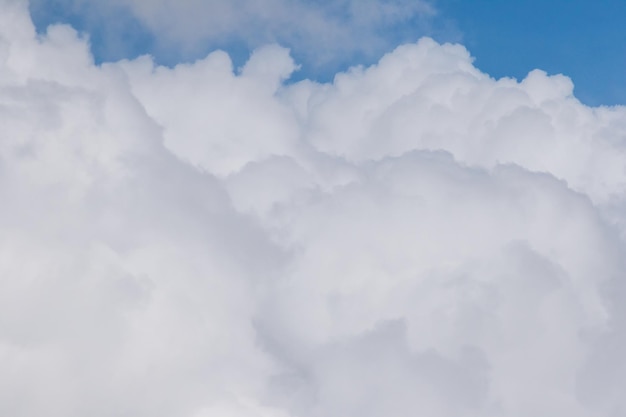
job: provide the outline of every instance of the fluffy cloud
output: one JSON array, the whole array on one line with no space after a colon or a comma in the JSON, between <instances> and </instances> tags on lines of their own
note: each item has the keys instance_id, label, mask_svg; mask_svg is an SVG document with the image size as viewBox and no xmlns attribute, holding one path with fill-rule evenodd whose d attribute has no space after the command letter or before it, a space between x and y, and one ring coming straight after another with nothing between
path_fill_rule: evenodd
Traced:
<instances>
[{"instance_id":1,"label":"fluffy cloud","mask_svg":"<svg viewBox=\"0 0 626 417\"><path fill-rule=\"evenodd\" d=\"M38 38L23 2L0 1L0 393L0 414L14 416L132 416L231 417L449 416L624 415L626 373L621 356L626 347L624 237L626 108L588 108L575 99L570 79L534 71L525 80L493 79L476 69L463 46L438 44L428 39L398 48L372 66L337 74L332 83L284 83L296 66L286 49L273 45L259 48L240 71L235 71L227 54L216 51L199 61L170 68L157 66L147 57L95 67L85 41L67 26L55 26Z\"/></svg>"}]
</instances>

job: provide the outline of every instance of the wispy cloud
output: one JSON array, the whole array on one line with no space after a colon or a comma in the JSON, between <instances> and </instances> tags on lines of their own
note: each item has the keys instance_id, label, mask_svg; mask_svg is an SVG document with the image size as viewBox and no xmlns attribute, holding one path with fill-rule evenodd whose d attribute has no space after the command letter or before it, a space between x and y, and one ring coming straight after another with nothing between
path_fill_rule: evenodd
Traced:
<instances>
[{"instance_id":1,"label":"wispy cloud","mask_svg":"<svg viewBox=\"0 0 626 417\"><path fill-rule=\"evenodd\" d=\"M344 61L355 54L371 58L381 53L403 38L402 31L413 33L413 37L426 34L428 21L435 13L433 6L426 1L386 0L295 1L291 0L169 0L155 1L133 0L117 0L106 2L87 0L53 0L57 7L74 10L74 14L88 20L88 26L98 24L119 26L116 22L132 23L127 16L133 16L143 29L153 35L157 50L166 55L188 58L206 50L206 46L221 46L235 43L254 48L270 42L277 42L296 49L311 67L338 61ZM32 9L41 14L50 9L50 3L42 0L33 0ZM106 35L107 30L102 30L104 39L114 43L107 48L123 47L110 36Z\"/></svg>"}]
</instances>

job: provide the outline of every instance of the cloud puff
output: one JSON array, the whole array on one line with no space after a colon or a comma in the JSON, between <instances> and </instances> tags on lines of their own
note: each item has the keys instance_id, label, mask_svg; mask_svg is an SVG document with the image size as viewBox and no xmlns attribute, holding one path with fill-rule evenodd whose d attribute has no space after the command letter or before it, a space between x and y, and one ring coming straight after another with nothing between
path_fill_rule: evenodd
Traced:
<instances>
[{"instance_id":1,"label":"cloud puff","mask_svg":"<svg viewBox=\"0 0 626 417\"><path fill-rule=\"evenodd\" d=\"M525 80L493 79L477 70L465 48L425 39L390 52L375 65L338 74L332 83L284 83L296 66L286 49L275 45L259 48L239 72L224 52L214 52L197 62L165 69L146 58L94 66L86 42L69 26L55 26L37 37L23 2L0 1L0 348L0 414L15 416L262 416L436 416L623 415L626 374L621 356L626 346L624 298L624 185L626 110L622 107L588 108L575 99L570 79L534 71Z\"/></svg>"}]
</instances>

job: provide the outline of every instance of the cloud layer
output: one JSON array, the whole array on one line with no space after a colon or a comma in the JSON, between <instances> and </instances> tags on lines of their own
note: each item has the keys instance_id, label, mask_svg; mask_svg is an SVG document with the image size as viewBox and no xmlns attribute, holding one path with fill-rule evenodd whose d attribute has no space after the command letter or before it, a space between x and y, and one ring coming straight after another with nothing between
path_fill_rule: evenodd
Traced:
<instances>
[{"instance_id":1,"label":"cloud layer","mask_svg":"<svg viewBox=\"0 0 626 417\"><path fill-rule=\"evenodd\" d=\"M1 0L0 5L0 382L0 415L21 416L341 417L346 416L621 416L626 414L626 372L621 354L626 348L624 266L626 108L588 108L575 99L570 79L534 71L523 80L493 79L476 69L462 45L439 44L427 39L395 49L370 68L356 67L337 75L332 83L284 82L297 67L287 50L275 44L258 48L239 72L226 53L217 51L194 63L165 68L146 58L95 66L86 43L70 26L51 26L45 36L36 35L24 2Z\"/></svg>"}]
</instances>

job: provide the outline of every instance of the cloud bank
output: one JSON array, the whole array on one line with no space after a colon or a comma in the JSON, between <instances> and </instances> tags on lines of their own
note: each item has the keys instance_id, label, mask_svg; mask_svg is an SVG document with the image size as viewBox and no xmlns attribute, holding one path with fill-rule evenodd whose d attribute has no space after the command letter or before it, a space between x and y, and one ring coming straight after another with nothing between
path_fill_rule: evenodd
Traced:
<instances>
[{"instance_id":1,"label":"cloud bank","mask_svg":"<svg viewBox=\"0 0 626 417\"><path fill-rule=\"evenodd\" d=\"M626 371L622 355L626 348L624 236L626 205L626 108L585 107L574 96L570 79L533 70L524 80L494 79L474 68L469 53L460 45L438 44L428 38L395 49L374 65L337 74L332 83L284 83L296 66L287 50L274 44L257 49L241 70L235 70L227 53L217 51L194 63L169 68L157 66L149 57L95 66L86 41L68 26L51 26L45 35L37 37L24 2L1 0L0 5L0 375L0 415L68 417L113 415L202 417L485 416L625 416Z\"/></svg>"}]
</instances>

